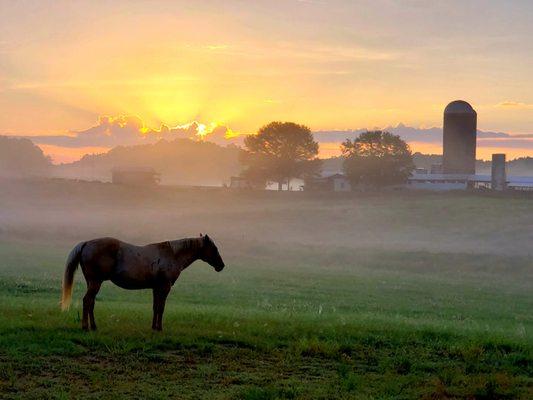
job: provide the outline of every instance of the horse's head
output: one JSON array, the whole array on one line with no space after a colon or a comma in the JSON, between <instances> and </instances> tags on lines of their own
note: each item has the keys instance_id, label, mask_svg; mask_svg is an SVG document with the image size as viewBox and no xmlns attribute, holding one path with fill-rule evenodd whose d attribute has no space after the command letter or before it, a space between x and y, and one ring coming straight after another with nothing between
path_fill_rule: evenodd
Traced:
<instances>
[{"instance_id":1,"label":"horse's head","mask_svg":"<svg viewBox=\"0 0 533 400\"><path fill-rule=\"evenodd\" d=\"M225 266L224 262L221 257L218 249L210 237L206 234L205 236L201 236L202 238L202 245L200 253L200 259L214 267L217 272L223 271L222 270Z\"/></svg>"}]
</instances>

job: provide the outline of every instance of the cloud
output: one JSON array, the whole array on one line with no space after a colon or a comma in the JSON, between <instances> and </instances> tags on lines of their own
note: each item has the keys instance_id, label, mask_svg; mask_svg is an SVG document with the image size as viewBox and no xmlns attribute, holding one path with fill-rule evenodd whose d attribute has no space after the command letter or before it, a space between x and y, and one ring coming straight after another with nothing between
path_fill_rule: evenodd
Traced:
<instances>
[{"instance_id":1,"label":"cloud","mask_svg":"<svg viewBox=\"0 0 533 400\"><path fill-rule=\"evenodd\" d=\"M529 109L529 110L533 109L533 104L520 102L510 101L506 101L498 104L497 107L504 108L524 109Z\"/></svg>"},{"instance_id":2,"label":"cloud","mask_svg":"<svg viewBox=\"0 0 533 400\"><path fill-rule=\"evenodd\" d=\"M36 143L75 148L80 147L109 147L154 143L161 139L172 140L179 138L187 138L195 140L204 140L223 145L232 143L241 145L244 135L232 131L229 127L215 123L204 124L196 121L172 127L161 125L159 129L148 128L140 117L129 115L119 116L101 116L95 126L85 130L72 132L68 135L42 136L33 136L29 138ZM442 145L442 128L414 128L400 124L383 128L368 128L372 129L383 129L400 136L404 141ZM318 131L314 132L315 139L320 143L340 143L347 139L353 139L368 129ZM520 140L524 141L532 137L532 134L512 135L502 132L478 131L478 138L479 144L488 143L489 139L499 142L504 146Z\"/></svg>"},{"instance_id":3,"label":"cloud","mask_svg":"<svg viewBox=\"0 0 533 400\"><path fill-rule=\"evenodd\" d=\"M85 130L72 132L68 135L36 136L28 137L37 144L42 144L73 148L84 147L110 147L154 143L162 139L171 140L182 138L187 138L195 140L206 140L220 144L239 143L241 139L240 135L224 126L213 123L207 125L196 121L173 127L163 125L158 129L148 128L140 117L129 115L99 117L97 125Z\"/></svg>"},{"instance_id":4,"label":"cloud","mask_svg":"<svg viewBox=\"0 0 533 400\"><path fill-rule=\"evenodd\" d=\"M426 143L437 144L442 144L442 128L418 128L410 127L400 124L394 127L391 126L383 128L368 128L371 129L380 129L388 131L396 135L398 135L404 140L408 142ZM316 140L320 143L341 142L347 139L353 139L363 132L364 132L368 129L355 129L357 130L335 131L320 131L315 133ZM511 136L505 133L478 131L478 138L506 138Z\"/></svg>"},{"instance_id":5,"label":"cloud","mask_svg":"<svg viewBox=\"0 0 533 400\"><path fill-rule=\"evenodd\" d=\"M208 45L204 46L204 49L212 51L223 50L227 49L230 46L223 44L215 44L213 45Z\"/></svg>"},{"instance_id":6,"label":"cloud","mask_svg":"<svg viewBox=\"0 0 533 400\"><path fill-rule=\"evenodd\" d=\"M478 140L477 145L479 147L502 148L508 148L528 150L533 150L533 139L531 139L520 137L513 137L505 139L488 139Z\"/></svg>"},{"instance_id":7,"label":"cloud","mask_svg":"<svg viewBox=\"0 0 533 400\"><path fill-rule=\"evenodd\" d=\"M478 147L522 148L526 150L533 149L533 134L529 134L511 135L507 133L488 131L477 131L477 143ZM426 129L410 127L400 124L394 127L376 128L385 130L397 135L409 143L418 143L431 144L437 146L442 146L442 137L443 133L442 128L430 128ZM354 129L356 130L334 131L321 131L315 132L315 139L321 144L325 144L340 143L347 139L353 139L368 129Z\"/></svg>"}]
</instances>

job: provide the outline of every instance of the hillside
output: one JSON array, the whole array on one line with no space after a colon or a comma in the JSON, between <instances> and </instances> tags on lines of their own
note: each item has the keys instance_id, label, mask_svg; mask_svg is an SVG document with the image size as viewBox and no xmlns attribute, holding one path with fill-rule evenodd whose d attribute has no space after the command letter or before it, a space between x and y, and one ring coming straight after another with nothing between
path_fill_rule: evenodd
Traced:
<instances>
[{"instance_id":1,"label":"hillside","mask_svg":"<svg viewBox=\"0 0 533 400\"><path fill-rule=\"evenodd\" d=\"M176 139L172 141L161 140L154 144L115 147L107 153L94 155L87 155L77 162L55 166L53 175L57 177L109 181L111 177L111 170L118 167L122 168L135 167L151 167L161 174L161 183L166 184L189 185L214 185L219 186L228 181L230 176L238 174L240 170L238 159L238 148L234 146L223 147L209 142L200 142L187 139Z\"/></svg>"},{"instance_id":2,"label":"hillside","mask_svg":"<svg viewBox=\"0 0 533 400\"><path fill-rule=\"evenodd\" d=\"M87 155L77 162L52 166L53 176L64 178L110 181L112 168L145 167L151 167L161 174L161 180L162 184L183 185L200 185L219 186L229 182L230 177L239 174L241 170L238 159L239 148L234 145L222 146L209 142L201 142L188 139L176 139L172 141L162 140L156 143L128 146L117 146L105 154ZM508 175L533 175L533 158L519 158L508 163ZM414 162L417 167L430 169L431 165L441 163L442 156L414 153ZM342 171L343 157L334 157L323 160L322 169L325 175ZM478 160L476 166L477 174L490 174L491 162ZM26 158L32 160L31 165L36 165L36 161L30 158ZM40 152L38 148L32 144L35 149ZM19 165L13 161L12 165ZM50 162L45 159L46 165Z\"/></svg>"}]
</instances>

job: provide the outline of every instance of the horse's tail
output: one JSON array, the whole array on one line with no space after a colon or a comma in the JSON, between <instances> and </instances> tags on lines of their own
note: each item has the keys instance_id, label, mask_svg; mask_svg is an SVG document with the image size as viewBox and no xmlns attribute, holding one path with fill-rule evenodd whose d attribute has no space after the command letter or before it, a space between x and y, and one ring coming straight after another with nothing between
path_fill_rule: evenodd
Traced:
<instances>
[{"instance_id":1,"label":"horse's tail","mask_svg":"<svg viewBox=\"0 0 533 400\"><path fill-rule=\"evenodd\" d=\"M81 242L74 247L71 251L68 257L66 264L62 285L62 289L61 308L63 311L68 310L71 300L72 295L74 274L81 260L81 254L86 242Z\"/></svg>"}]
</instances>

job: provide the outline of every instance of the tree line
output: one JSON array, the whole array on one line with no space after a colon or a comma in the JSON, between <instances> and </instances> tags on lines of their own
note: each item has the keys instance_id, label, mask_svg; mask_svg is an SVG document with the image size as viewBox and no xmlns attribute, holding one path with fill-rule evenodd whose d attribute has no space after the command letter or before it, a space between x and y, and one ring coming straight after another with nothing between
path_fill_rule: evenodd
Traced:
<instances>
[{"instance_id":1,"label":"tree line","mask_svg":"<svg viewBox=\"0 0 533 400\"><path fill-rule=\"evenodd\" d=\"M311 179L320 176L321 168L321 161L318 157L319 147L309 127L291 122L272 122L259 129L258 133L245 137L244 148L240 154L240 161L244 168L242 175L252 186L263 187L269 183L277 183L278 190L282 190L284 183L290 190L290 180L294 178ZM412 153L407 143L398 136L385 131L366 131L353 140L348 139L339 146L344 159L343 166L344 172L353 185L362 185L379 188L389 185L405 183L415 167Z\"/></svg>"}]
</instances>

